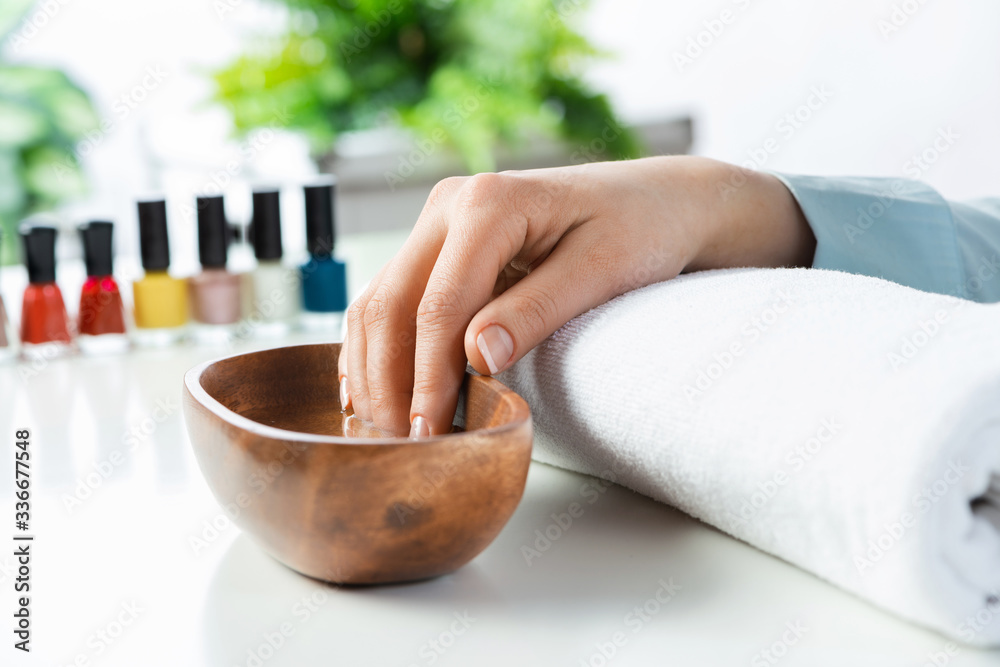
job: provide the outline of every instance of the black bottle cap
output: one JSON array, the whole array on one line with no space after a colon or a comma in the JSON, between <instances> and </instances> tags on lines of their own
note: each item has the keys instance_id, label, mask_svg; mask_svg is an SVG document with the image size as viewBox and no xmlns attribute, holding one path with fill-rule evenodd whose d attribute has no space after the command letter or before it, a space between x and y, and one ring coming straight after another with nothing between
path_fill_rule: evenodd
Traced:
<instances>
[{"instance_id":1,"label":"black bottle cap","mask_svg":"<svg viewBox=\"0 0 1000 667\"><path fill-rule=\"evenodd\" d=\"M82 243L86 268L88 276L107 276L113 273L113 255L112 244L113 224L108 221L92 221L83 224L78 227Z\"/></svg>"},{"instance_id":2,"label":"black bottle cap","mask_svg":"<svg viewBox=\"0 0 1000 667\"><path fill-rule=\"evenodd\" d=\"M232 236L224 211L224 201L222 195L197 197L198 234L200 263L205 268L225 268L227 262L228 246Z\"/></svg>"},{"instance_id":3,"label":"black bottle cap","mask_svg":"<svg viewBox=\"0 0 1000 667\"><path fill-rule=\"evenodd\" d=\"M261 190L252 192L253 210L251 226L248 231L258 260L273 260L282 258L282 249L279 194L279 190Z\"/></svg>"},{"instance_id":4,"label":"black bottle cap","mask_svg":"<svg viewBox=\"0 0 1000 667\"><path fill-rule=\"evenodd\" d=\"M304 187L305 201L306 231L308 252L312 255L327 256L332 254L335 243L335 209L336 181L327 184L308 186Z\"/></svg>"},{"instance_id":5,"label":"black bottle cap","mask_svg":"<svg viewBox=\"0 0 1000 667\"><path fill-rule=\"evenodd\" d=\"M24 256L30 283L42 283L55 281L55 245L57 234L56 228L45 224L28 222L21 225L20 230L24 246Z\"/></svg>"},{"instance_id":6,"label":"black bottle cap","mask_svg":"<svg viewBox=\"0 0 1000 667\"><path fill-rule=\"evenodd\" d=\"M168 269L170 260L165 201L161 200L138 201L138 213L140 240L140 249L143 268L148 271L164 271Z\"/></svg>"}]
</instances>

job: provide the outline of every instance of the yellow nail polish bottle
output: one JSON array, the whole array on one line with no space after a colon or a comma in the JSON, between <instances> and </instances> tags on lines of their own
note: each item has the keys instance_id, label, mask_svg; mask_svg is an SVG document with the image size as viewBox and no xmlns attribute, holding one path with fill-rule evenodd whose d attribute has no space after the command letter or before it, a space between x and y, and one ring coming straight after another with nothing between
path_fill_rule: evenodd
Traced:
<instances>
[{"instance_id":1,"label":"yellow nail polish bottle","mask_svg":"<svg viewBox=\"0 0 1000 667\"><path fill-rule=\"evenodd\" d=\"M169 249L166 220L166 209L164 200L138 202L141 255L145 276L133 284L135 331L135 340L138 345L159 346L172 344L184 336L189 313L186 281L172 277L168 272L169 264Z\"/></svg>"}]
</instances>

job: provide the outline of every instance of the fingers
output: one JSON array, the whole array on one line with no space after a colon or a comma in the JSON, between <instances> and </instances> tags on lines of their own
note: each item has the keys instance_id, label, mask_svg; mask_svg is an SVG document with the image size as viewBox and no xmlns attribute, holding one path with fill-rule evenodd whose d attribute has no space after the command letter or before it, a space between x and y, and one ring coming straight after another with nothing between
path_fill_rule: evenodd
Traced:
<instances>
[{"instance_id":1,"label":"fingers","mask_svg":"<svg viewBox=\"0 0 1000 667\"><path fill-rule=\"evenodd\" d=\"M412 324L406 316L409 301L406 294L396 291L400 284L389 281L383 283L376 289L364 310L364 322L367 348L366 365L367 389L370 413L366 418L378 428L399 435L405 435L409 430L408 412L412 385L412 354L408 353L413 343Z\"/></svg>"},{"instance_id":2,"label":"fingers","mask_svg":"<svg viewBox=\"0 0 1000 667\"><path fill-rule=\"evenodd\" d=\"M348 397L355 412L360 418L389 433L405 436L409 431L409 411L413 382L413 358L416 312L422 293L421 285L425 284L435 261L440 243L434 233L419 234L415 232L394 259L383 269L365 292L349 309L348 335L345 341L346 353L342 350L342 358L347 358Z\"/></svg>"},{"instance_id":3,"label":"fingers","mask_svg":"<svg viewBox=\"0 0 1000 667\"><path fill-rule=\"evenodd\" d=\"M368 389L366 365L367 344L364 323L364 309L375 288L375 280L361 296L350 305L347 312L348 325L340 360L346 359L346 363L339 366L339 372L347 375L348 392L350 403L355 413L363 419L370 419L370 403L368 395Z\"/></svg>"},{"instance_id":4,"label":"fingers","mask_svg":"<svg viewBox=\"0 0 1000 667\"><path fill-rule=\"evenodd\" d=\"M621 292L620 260L623 251L614 241L601 239L579 228L564 237L545 261L509 289L483 307L472 319L464 334L464 350L471 365L480 373L491 375L503 371L572 318L612 298Z\"/></svg>"},{"instance_id":5,"label":"fingers","mask_svg":"<svg viewBox=\"0 0 1000 667\"><path fill-rule=\"evenodd\" d=\"M341 354L341 374L346 374L342 402L351 406L359 417L386 431L420 437L449 432L466 364L468 324L497 292L516 282L527 266L550 263L549 254L569 227L583 223L579 197L572 197L575 180L557 175L483 174L469 178L446 180L436 187L406 245L348 311L348 333ZM507 328L495 327L481 333L482 349L494 355L488 359L479 352L468 355L482 372L508 364L528 340L545 338L537 329L513 323ZM554 328L576 313L556 311ZM505 269L512 260L520 267L516 275L506 276Z\"/></svg>"},{"instance_id":6,"label":"fingers","mask_svg":"<svg viewBox=\"0 0 1000 667\"><path fill-rule=\"evenodd\" d=\"M490 300L500 271L523 246L526 222L515 210L506 205L510 192L501 188L502 177L492 174L478 176L466 183L452 213L461 221L452 225L426 285L417 313L413 395L410 411L411 438L450 432L466 362L463 340L467 326L475 313Z\"/></svg>"},{"instance_id":7,"label":"fingers","mask_svg":"<svg viewBox=\"0 0 1000 667\"><path fill-rule=\"evenodd\" d=\"M364 313L367 305L389 267L391 263L382 268L376 276L350 305L346 315L346 330L342 345L338 368L341 380L341 405L346 408L348 404L360 418L371 421L371 414L367 374L367 336L364 324Z\"/></svg>"},{"instance_id":8,"label":"fingers","mask_svg":"<svg viewBox=\"0 0 1000 667\"><path fill-rule=\"evenodd\" d=\"M369 419L378 429L398 435L408 435L410 428L409 416L414 376L414 353L416 330L416 312L423 292L422 287L431 271L437 252L430 243L413 243L407 254L391 265L366 305L364 317L367 348L366 369L371 415Z\"/></svg>"},{"instance_id":9,"label":"fingers","mask_svg":"<svg viewBox=\"0 0 1000 667\"><path fill-rule=\"evenodd\" d=\"M436 269L429 280L426 291L418 309L414 366L414 378L412 402L410 407L411 437L424 437L450 431L466 363L462 340L468 323L478 308L489 299L495 280L487 275L471 276L466 275L464 283L456 282L457 276L449 269Z\"/></svg>"},{"instance_id":10,"label":"fingers","mask_svg":"<svg viewBox=\"0 0 1000 667\"><path fill-rule=\"evenodd\" d=\"M348 341L346 337L342 343L338 359L339 393L340 406L342 411L351 408L350 390L346 370L349 356L348 347Z\"/></svg>"},{"instance_id":11,"label":"fingers","mask_svg":"<svg viewBox=\"0 0 1000 667\"><path fill-rule=\"evenodd\" d=\"M441 193L458 186L453 182L446 182L435 188L437 195L429 199L413 232L397 255L380 272L348 310L348 332L341 358L346 360L342 373L346 372L349 402L358 416L382 430L397 435L406 435L410 428L409 412L413 383L413 358L415 342L416 314L423 290L445 238L446 228L441 220L440 205Z\"/></svg>"}]
</instances>

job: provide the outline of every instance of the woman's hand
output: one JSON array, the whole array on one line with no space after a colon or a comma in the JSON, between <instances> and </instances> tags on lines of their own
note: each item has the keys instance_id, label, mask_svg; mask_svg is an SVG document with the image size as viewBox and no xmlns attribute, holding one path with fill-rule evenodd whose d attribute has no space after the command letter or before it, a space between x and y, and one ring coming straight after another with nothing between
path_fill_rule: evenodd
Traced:
<instances>
[{"instance_id":1,"label":"woman's hand","mask_svg":"<svg viewBox=\"0 0 1000 667\"><path fill-rule=\"evenodd\" d=\"M339 359L342 404L383 430L418 438L450 431L466 360L481 374L494 374L507 368L570 319L628 290L675 277L683 271L732 266L810 265L816 241L791 195L776 178L703 158L665 157L445 179L434 188L406 244L348 310L348 334Z\"/></svg>"}]
</instances>

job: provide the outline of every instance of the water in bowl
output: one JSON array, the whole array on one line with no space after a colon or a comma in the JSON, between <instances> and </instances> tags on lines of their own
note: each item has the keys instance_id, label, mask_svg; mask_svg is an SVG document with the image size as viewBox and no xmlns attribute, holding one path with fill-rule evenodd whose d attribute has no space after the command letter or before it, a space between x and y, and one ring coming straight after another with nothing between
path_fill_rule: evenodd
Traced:
<instances>
[{"instance_id":1,"label":"water in bowl","mask_svg":"<svg viewBox=\"0 0 1000 667\"><path fill-rule=\"evenodd\" d=\"M312 434L358 438L389 438L393 435L357 417L350 411L331 409L329 405L291 405L255 407L242 412L243 416L253 421L280 429Z\"/></svg>"}]
</instances>

